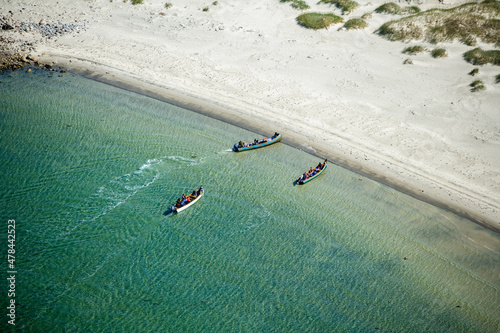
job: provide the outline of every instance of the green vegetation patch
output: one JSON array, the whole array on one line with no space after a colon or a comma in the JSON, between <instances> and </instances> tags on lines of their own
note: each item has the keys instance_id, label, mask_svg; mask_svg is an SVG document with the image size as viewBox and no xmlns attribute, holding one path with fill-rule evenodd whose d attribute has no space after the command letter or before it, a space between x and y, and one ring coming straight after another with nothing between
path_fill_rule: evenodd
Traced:
<instances>
[{"instance_id":1,"label":"green vegetation patch","mask_svg":"<svg viewBox=\"0 0 500 333\"><path fill-rule=\"evenodd\" d=\"M386 3L376 8L374 12L383 14L402 15L410 15L419 13L421 11L418 7L414 6L408 7L401 7L395 3L391 2L390 3Z\"/></svg>"},{"instance_id":2,"label":"green vegetation patch","mask_svg":"<svg viewBox=\"0 0 500 333\"><path fill-rule=\"evenodd\" d=\"M319 13L306 13L296 17L299 24L307 28L313 29L317 30L327 28L332 25L343 22L343 19L340 17L330 13L329 14Z\"/></svg>"},{"instance_id":3,"label":"green vegetation patch","mask_svg":"<svg viewBox=\"0 0 500 333\"><path fill-rule=\"evenodd\" d=\"M389 14L399 14L401 10L401 7L398 5L392 2L388 3L386 3L376 8L375 11L376 13Z\"/></svg>"},{"instance_id":4,"label":"green vegetation patch","mask_svg":"<svg viewBox=\"0 0 500 333\"><path fill-rule=\"evenodd\" d=\"M467 73L472 76L474 76L478 74L479 73L479 69L477 68L473 69L471 72Z\"/></svg>"},{"instance_id":5,"label":"green vegetation patch","mask_svg":"<svg viewBox=\"0 0 500 333\"><path fill-rule=\"evenodd\" d=\"M425 50L427 49L422 46L418 45L415 46L413 46L405 48L402 52L402 53L407 54L413 55L427 51Z\"/></svg>"},{"instance_id":6,"label":"green vegetation patch","mask_svg":"<svg viewBox=\"0 0 500 333\"><path fill-rule=\"evenodd\" d=\"M130 0L133 5L142 4L143 4L143 0ZM129 1L127 0L123 0L124 3L126 3ZM112 2L112 0L109 1Z\"/></svg>"},{"instance_id":7,"label":"green vegetation patch","mask_svg":"<svg viewBox=\"0 0 500 333\"><path fill-rule=\"evenodd\" d=\"M305 10L310 8L310 7L305 1L299 0L281 0L279 1L285 3L289 2L291 3L291 7L295 9Z\"/></svg>"},{"instance_id":8,"label":"green vegetation patch","mask_svg":"<svg viewBox=\"0 0 500 333\"><path fill-rule=\"evenodd\" d=\"M445 49L441 48L435 48L437 49L433 49L431 52L432 57L436 58L440 58L447 57L447 54Z\"/></svg>"},{"instance_id":9,"label":"green vegetation patch","mask_svg":"<svg viewBox=\"0 0 500 333\"><path fill-rule=\"evenodd\" d=\"M472 87L471 90L472 92L481 91L479 90L484 90L486 89L483 82L480 80L475 80L468 86Z\"/></svg>"},{"instance_id":10,"label":"green vegetation patch","mask_svg":"<svg viewBox=\"0 0 500 333\"><path fill-rule=\"evenodd\" d=\"M374 32L383 36L392 41L403 41L420 40L424 38L424 30L421 26L411 24L403 26L396 25L398 21L391 21L385 23L378 29Z\"/></svg>"},{"instance_id":11,"label":"green vegetation patch","mask_svg":"<svg viewBox=\"0 0 500 333\"><path fill-rule=\"evenodd\" d=\"M500 50L483 50L480 48L475 48L475 49L468 51L463 54L464 59L468 62L474 65L484 65L490 63L494 65L500 65Z\"/></svg>"},{"instance_id":12,"label":"green vegetation patch","mask_svg":"<svg viewBox=\"0 0 500 333\"><path fill-rule=\"evenodd\" d=\"M363 19L359 18L354 18L349 20L344 24L344 28L348 29L346 30L357 29L363 29L368 27L368 25Z\"/></svg>"},{"instance_id":13,"label":"green vegetation patch","mask_svg":"<svg viewBox=\"0 0 500 333\"><path fill-rule=\"evenodd\" d=\"M459 41L468 46L475 46L477 45L477 41L475 37L471 36L467 36L465 37L461 37Z\"/></svg>"},{"instance_id":14,"label":"green vegetation patch","mask_svg":"<svg viewBox=\"0 0 500 333\"><path fill-rule=\"evenodd\" d=\"M359 5L358 3L352 0L321 0L317 3L319 4L323 3L324 4L328 4L333 5L340 9L342 14L342 15L351 13L351 12L355 10Z\"/></svg>"},{"instance_id":15,"label":"green vegetation patch","mask_svg":"<svg viewBox=\"0 0 500 333\"><path fill-rule=\"evenodd\" d=\"M487 0L480 3L469 3L449 9L433 9L383 24L376 32L390 40L395 41L425 40L434 43L450 41L457 39L464 43L470 44L474 44L476 38L480 39L484 42L489 43L494 43L496 47L500 47L500 9L500 1Z\"/></svg>"}]
</instances>

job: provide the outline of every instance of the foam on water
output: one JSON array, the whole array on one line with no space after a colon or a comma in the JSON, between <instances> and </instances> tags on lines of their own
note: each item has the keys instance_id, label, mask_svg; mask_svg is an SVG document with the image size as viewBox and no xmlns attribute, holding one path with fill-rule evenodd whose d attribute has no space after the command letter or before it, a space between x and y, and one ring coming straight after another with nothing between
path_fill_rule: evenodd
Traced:
<instances>
[{"instance_id":1,"label":"foam on water","mask_svg":"<svg viewBox=\"0 0 500 333\"><path fill-rule=\"evenodd\" d=\"M161 177L157 167L163 161L160 159L152 159L140 166L135 172L116 177L104 185L98 188L96 192L89 197L85 202L85 208L77 207L72 208L82 211L83 217L72 226L66 225L69 229L61 234L59 238L68 236L73 232L82 224L92 222L100 218L113 210L122 204L126 202L139 191L151 185Z\"/></svg>"}]
</instances>

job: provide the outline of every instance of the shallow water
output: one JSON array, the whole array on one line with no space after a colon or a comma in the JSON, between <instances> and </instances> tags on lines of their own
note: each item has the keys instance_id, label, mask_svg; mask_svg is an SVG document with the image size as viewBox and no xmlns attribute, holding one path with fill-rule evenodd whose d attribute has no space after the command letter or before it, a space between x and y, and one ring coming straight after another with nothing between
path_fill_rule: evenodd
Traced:
<instances>
[{"instance_id":1,"label":"shallow water","mask_svg":"<svg viewBox=\"0 0 500 333\"><path fill-rule=\"evenodd\" d=\"M11 72L0 75L1 184L0 211L6 228L8 219L16 220L16 329L32 331L62 331L175 332L182 331L373 332L497 332L500 327L500 236L446 211L424 203L330 163L323 175L303 186L293 186L293 180L321 159L280 143L259 150L236 153L227 150L238 140L250 141L259 135L174 106L77 76L36 70L31 73ZM177 198L202 184L207 192L195 205L177 215L164 215ZM1 234L3 244L7 244L7 231ZM1 303L5 310L8 298Z\"/></svg>"}]
</instances>

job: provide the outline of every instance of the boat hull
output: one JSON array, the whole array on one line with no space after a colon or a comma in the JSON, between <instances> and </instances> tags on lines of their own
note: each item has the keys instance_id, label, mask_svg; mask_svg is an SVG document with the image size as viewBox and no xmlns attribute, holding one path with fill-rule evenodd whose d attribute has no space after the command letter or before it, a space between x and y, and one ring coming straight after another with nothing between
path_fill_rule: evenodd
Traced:
<instances>
[{"instance_id":1,"label":"boat hull","mask_svg":"<svg viewBox=\"0 0 500 333\"><path fill-rule=\"evenodd\" d=\"M187 204L183 205L183 206L178 208L174 206L172 210L174 213L178 213L186 209L191 206L199 200L204 194L204 190L202 190L198 196Z\"/></svg>"},{"instance_id":2,"label":"boat hull","mask_svg":"<svg viewBox=\"0 0 500 333\"><path fill-rule=\"evenodd\" d=\"M324 166L318 173L311 177L306 179L307 180L299 180L300 178L296 180L296 183L300 185L306 184L307 183L314 179L323 173L323 171L327 169L328 165L326 163Z\"/></svg>"},{"instance_id":3,"label":"boat hull","mask_svg":"<svg viewBox=\"0 0 500 333\"><path fill-rule=\"evenodd\" d=\"M278 136L272 139L270 138L265 138L260 140L260 141L265 139L269 140L269 141L258 144L245 147L238 147L238 144L235 144L233 148L233 151L238 152L243 151L260 148L263 147L268 146L281 141L282 137L282 136L280 133Z\"/></svg>"}]
</instances>

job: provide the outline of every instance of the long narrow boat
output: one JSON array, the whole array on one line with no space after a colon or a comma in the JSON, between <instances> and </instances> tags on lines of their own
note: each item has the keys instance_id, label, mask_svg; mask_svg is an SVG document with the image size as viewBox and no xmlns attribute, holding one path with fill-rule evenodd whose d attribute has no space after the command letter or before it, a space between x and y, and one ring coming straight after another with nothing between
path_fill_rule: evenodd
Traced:
<instances>
[{"instance_id":1,"label":"long narrow boat","mask_svg":"<svg viewBox=\"0 0 500 333\"><path fill-rule=\"evenodd\" d=\"M303 175L296 179L295 183L301 185L302 185L312 180L320 175L327 167L327 160L323 161L325 162L318 164L317 168L312 168L307 172L303 174Z\"/></svg>"},{"instance_id":2,"label":"long narrow boat","mask_svg":"<svg viewBox=\"0 0 500 333\"><path fill-rule=\"evenodd\" d=\"M181 201L180 203L176 203L176 204L172 206L171 211L174 213L178 213L186 209L191 206L196 202L204 195L204 191L203 186L199 186L201 187L196 191L196 195L192 194L189 194L186 198L186 199ZM189 201L187 201L187 198L189 198Z\"/></svg>"},{"instance_id":3,"label":"long narrow boat","mask_svg":"<svg viewBox=\"0 0 500 333\"><path fill-rule=\"evenodd\" d=\"M275 143L281 141L282 137L282 135L278 133L275 133L274 136L258 140L256 139L252 142L244 143L241 141L233 146L233 151L238 152L247 150L254 149L270 145Z\"/></svg>"}]
</instances>

